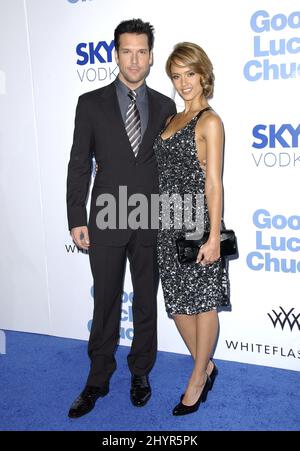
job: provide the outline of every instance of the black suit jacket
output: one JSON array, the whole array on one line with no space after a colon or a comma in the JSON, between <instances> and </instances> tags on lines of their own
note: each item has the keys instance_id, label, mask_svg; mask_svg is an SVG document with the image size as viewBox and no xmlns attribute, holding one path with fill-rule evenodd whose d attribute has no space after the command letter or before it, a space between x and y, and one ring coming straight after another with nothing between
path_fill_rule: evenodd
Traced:
<instances>
[{"instance_id":1,"label":"black suit jacket","mask_svg":"<svg viewBox=\"0 0 300 451\"><path fill-rule=\"evenodd\" d=\"M109 229L101 230L96 225L96 215L102 207L96 206L96 200L99 194L108 193L114 195L116 199L116 210L119 211L119 186L127 186L128 196L135 193L141 193L149 199L152 193L158 193L158 176L157 165L153 149L154 140L163 127L167 118L176 112L175 103L169 98L147 87L149 111L148 125L143 137L137 158L133 153L126 132L120 110L114 82L107 86L84 94L79 97L76 112L73 142L68 168L67 187L67 208L69 228L87 225L86 202L91 178L92 158L94 156L100 168L95 178L92 193L89 221L88 225L91 244L123 245L128 241L131 231L128 227L124 229L118 229L118 213L117 217L117 229L113 230ZM156 231L139 229L138 236L142 243L151 244L155 243Z\"/></svg>"}]
</instances>

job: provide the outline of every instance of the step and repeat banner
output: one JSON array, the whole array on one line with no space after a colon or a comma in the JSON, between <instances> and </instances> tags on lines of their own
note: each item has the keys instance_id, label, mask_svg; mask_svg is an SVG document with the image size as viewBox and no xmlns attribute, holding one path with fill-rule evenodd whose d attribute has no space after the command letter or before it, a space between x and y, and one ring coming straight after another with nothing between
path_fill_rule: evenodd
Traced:
<instances>
[{"instance_id":1,"label":"step and repeat banner","mask_svg":"<svg viewBox=\"0 0 300 451\"><path fill-rule=\"evenodd\" d=\"M300 159L299 141L300 67L300 5L298 1L244 0L211 1L191 0L184 6L180 0L147 3L135 0L15 0L11 2L0 0L1 61L0 66L0 144L1 148L0 191L2 209L1 230L2 242L0 328L50 334L55 336L88 339L93 309L93 285L87 252L77 250L70 237L67 225L65 199L67 167L72 140L76 104L79 95L112 82L119 72L114 57L113 30L121 20L139 17L155 26L154 64L147 79L149 86L175 99L179 111L184 105L175 95L164 69L165 62L174 45L181 41L195 42L204 48L213 62L216 80L215 94L211 104L223 119L226 136L224 167L224 198L226 227L236 230L239 246L239 259L230 262L231 297L232 310L220 312L220 332L215 358L289 369L300 370L300 308L299 301L300 239L299 177ZM166 316L161 288L158 301L159 350L188 353L172 321ZM120 344L130 345L133 336L132 309L133 294L129 270L127 270L123 295L120 331Z\"/></svg>"}]
</instances>

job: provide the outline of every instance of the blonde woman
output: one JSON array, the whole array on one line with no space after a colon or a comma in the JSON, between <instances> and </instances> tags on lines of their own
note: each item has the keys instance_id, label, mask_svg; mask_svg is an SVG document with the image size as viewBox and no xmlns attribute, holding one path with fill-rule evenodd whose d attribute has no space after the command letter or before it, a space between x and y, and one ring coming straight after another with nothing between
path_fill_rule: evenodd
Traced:
<instances>
[{"instance_id":1,"label":"blonde woman","mask_svg":"<svg viewBox=\"0 0 300 451\"><path fill-rule=\"evenodd\" d=\"M214 78L212 63L202 48L192 43L184 42L176 45L166 64L166 70L177 92L184 101L184 111L168 118L164 129L155 141L154 148L158 164L160 194L189 194L195 196L202 193L204 201L203 223L204 231L209 231L209 239L200 249L195 263L187 264L179 264L176 251L176 239L186 234L184 226L179 230L172 226L164 229L161 224L158 237L158 259L166 309L173 318L180 333L194 360L194 367L185 391L179 402L173 410L173 415L185 415L197 411L200 404L206 400L208 392L212 387L218 371L214 363L211 359L217 338L219 325L217 307L229 305L229 281L225 261L220 255L220 232L222 216L222 166L224 135L222 121L209 105L208 100L213 96ZM162 225L163 212L160 217Z\"/></svg>"}]
</instances>

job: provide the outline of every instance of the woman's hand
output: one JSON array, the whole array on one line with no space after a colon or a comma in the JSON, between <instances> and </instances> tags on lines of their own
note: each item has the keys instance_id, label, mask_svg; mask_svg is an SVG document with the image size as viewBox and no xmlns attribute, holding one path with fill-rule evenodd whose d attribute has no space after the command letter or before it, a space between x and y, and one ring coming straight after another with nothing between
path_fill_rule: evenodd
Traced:
<instances>
[{"instance_id":1,"label":"woman's hand","mask_svg":"<svg viewBox=\"0 0 300 451\"><path fill-rule=\"evenodd\" d=\"M209 239L205 244L200 247L199 251L197 256L196 263L199 263L203 265L212 263L219 259L220 257L220 240L215 240Z\"/></svg>"}]
</instances>

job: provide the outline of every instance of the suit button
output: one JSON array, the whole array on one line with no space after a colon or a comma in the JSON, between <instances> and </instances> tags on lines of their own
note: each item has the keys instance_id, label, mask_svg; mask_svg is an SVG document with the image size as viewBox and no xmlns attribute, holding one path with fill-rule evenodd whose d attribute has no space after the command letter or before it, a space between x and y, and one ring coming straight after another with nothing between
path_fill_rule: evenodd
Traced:
<instances>
[{"instance_id":1,"label":"suit button","mask_svg":"<svg viewBox=\"0 0 300 451\"><path fill-rule=\"evenodd\" d=\"M138 164L138 162L135 162L134 165L137 166Z\"/></svg>"}]
</instances>

